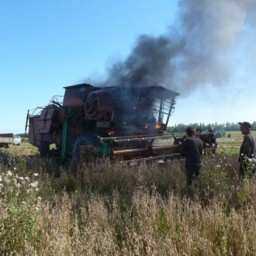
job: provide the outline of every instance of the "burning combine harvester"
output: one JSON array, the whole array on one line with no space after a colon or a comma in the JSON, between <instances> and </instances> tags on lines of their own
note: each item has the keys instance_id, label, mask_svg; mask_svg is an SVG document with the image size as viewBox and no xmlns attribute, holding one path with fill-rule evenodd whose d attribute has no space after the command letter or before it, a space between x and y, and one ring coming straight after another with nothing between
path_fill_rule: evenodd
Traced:
<instances>
[{"instance_id":1,"label":"burning combine harvester","mask_svg":"<svg viewBox=\"0 0 256 256\"><path fill-rule=\"evenodd\" d=\"M77 85L65 87L65 95L62 103L53 100L50 104L43 108L37 108L37 111L28 114L26 128L29 128L29 139L32 144L38 147L42 156L59 156L63 161L70 160L74 163L80 163L83 161L90 161L96 158L104 157L112 159L127 160L142 160L166 159L176 157L175 152L177 147L170 143L171 136L165 134L170 118L175 106L175 99L178 94L161 86L133 87L95 87L89 84L79 84ZM169 140L169 143L163 142Z\"/></svg>"}]
</instances>

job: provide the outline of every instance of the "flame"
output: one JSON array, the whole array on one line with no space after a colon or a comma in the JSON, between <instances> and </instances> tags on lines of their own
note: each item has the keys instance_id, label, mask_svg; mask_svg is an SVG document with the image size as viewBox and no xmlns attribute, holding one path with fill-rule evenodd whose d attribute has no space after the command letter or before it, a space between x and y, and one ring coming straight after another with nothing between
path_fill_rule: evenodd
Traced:
<instances>
[{"instance_id":1,"label":"flame","mask_svg":"<svg viewBox=\"0 0 256 256\"><path fill-rule=\"evenodd\" d=\"M110 130L109 132L108 130L108 135L110 136L114 136L115 132L114 130Z\"/></svg>"},{"instance_id":2,"label":"flame","mask_svg":"<svg viewBox=\"0 0 256 256\"><path fill-rule=\"evenodd\" d=\"M157 122L155 126L156 129L161 129L162 126L161 123Z\"/></svg>"}]
</instances>

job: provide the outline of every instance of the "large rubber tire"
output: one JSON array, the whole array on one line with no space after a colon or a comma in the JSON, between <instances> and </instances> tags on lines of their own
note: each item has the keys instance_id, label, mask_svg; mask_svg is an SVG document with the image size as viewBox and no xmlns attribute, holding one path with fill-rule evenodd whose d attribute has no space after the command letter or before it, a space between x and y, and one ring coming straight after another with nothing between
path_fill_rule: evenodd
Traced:
<instances>
[{"instance_id":1,"label":"large rubber tire","mask_svg":"<svg viewBox=\"0 0 256 256\"><path fill-rule=\"evenodd\" d=\"M71 166L72 171L76 171L83 165L81 164L91 163L95 162L98 156L99 146L100 146L100 142L98 138L95 134L91 133L87 133L77 138L74 144L72 155Z\"/></svg>"},{"instance_id":2,"label":"large rubber tire","mask_svg":"<svg viewBox=\"0 0 256 256\"><path fill-rule=\"evenodd\" d=\"M41 142L39 146L39 150L40 154L41 157L45 157L49 156L49 150L50 152L49 147L49 143L47 142Z\"/></svg>"}]
</instances>

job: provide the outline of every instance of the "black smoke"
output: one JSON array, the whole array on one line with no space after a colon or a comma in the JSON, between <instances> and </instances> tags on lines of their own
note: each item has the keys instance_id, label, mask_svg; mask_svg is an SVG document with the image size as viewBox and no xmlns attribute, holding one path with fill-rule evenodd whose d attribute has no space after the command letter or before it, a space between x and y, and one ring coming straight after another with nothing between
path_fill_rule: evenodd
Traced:
<instances>
[{"instance_id":1,"label":"black smoke","mask_svg":"<svg viewBox=\"0 0 256 256\"><path fill-rule=\"evenodd\" d=\"M249 26L253 27L256 1L252 0L179 0L179 14L174 26L171 26L167 33L158 37L143 35L138 38L135 46L126 60L114 64L109 70L107 78L104 84L111 86L144 86L156 84L160 84L172 89L175 89L181 92L188 92L197 87L208 85L219 86L225 84L232 75L235 55L238 44L242 37L246 37L246 28Z\"/></svg>"}]
</instances>

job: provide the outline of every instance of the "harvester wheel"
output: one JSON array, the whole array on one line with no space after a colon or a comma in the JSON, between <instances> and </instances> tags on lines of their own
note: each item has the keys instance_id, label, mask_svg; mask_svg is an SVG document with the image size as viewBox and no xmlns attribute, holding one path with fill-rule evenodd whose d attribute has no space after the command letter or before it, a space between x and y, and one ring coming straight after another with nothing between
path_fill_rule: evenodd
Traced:
<instances>
[{"instance_id":1,"label":"harvester wheel","mask_svg":"<svg viewBox=\"0 0 256 256\"><path fill-rule=\"evenodd\" d=\"M95 161L99 155L99 150L100 142L96 135L94 134L86 134L77 138L73 148L71 164L71 169L76 172L78 168L84 163L91 163L95 162Z\"/></svg>"},{"instance_id":2,"label":"harvester wheel","mask_svg":"<svg viewBox=\"0 0 256 256\"><path fill-rule=\"evenodd\" d=\"M49 156L49 151L50 153L49 147L49 143L47 142L41 142L39 148L40 155L41 157L45 157Z\"/></svg>"}]
</instances>

